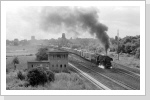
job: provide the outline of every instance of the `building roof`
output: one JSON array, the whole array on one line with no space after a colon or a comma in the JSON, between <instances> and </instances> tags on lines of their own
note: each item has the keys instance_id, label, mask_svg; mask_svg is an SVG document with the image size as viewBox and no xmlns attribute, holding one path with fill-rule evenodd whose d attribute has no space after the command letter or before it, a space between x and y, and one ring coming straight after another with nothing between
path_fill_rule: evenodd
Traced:
<instances>
[{"instance_id":1,"label":"building roof","mask_svg":"<svg viewBox=\"0 0 150 100\"><path fill-rule=\"evenodd\" d=\"M66 51L55 49L49 49L47 53L69 53Z\"/></svg>"},{"instance_id":2,"label":"building roof","mask_svg":"<svg viewBox=\"0 0 150 100\"><path fill-rule=\"evenodd\" d=\"M48 60L42 61L38 61L32 60L34 61L28 61L28 63L37 63L35 62L40 63L49 63L49 61Z\"/></svg>"}]
</instances>

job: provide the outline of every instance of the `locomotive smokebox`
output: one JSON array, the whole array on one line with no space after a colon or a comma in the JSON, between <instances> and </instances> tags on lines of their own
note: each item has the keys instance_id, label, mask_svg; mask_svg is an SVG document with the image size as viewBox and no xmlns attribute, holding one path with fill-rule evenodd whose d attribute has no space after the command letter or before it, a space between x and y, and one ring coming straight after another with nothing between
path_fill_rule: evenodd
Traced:
<instances>
[{"instance_id":1,"label":"locomotive smokebox","mask_svg":"<svg viewBox=\"0 0 150 100\"><path fill-rule=\"evenodd\" d=\"M97 57L97 61L98 67L105 66L103 67L109 69L112 67L111 61L112 61L114 60L110 57L105 55L106 56L102 55L100 55ZM100 65L101 66L99 66L99 65Z\"/></svg>"}]
</instances>

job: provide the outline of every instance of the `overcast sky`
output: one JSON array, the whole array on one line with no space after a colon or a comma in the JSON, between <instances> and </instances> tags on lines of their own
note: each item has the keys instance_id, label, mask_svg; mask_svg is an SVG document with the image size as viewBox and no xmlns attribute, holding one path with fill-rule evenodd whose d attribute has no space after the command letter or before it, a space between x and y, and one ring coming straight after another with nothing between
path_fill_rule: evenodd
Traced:
<instances>
[{"instance_id":1,"label":"overcast sky","mask_svg":"<svg viewBox=\"0 0 150 100\"><path fill-rule=\"evenodd\" d=\"M80 12L73 10L77 8L72 7L60 8L60 10L57 6L56 10L54 6L53 8L49 7L47 8L38 6L34 7L35 6L27 7L15 7L11 6L13 7L7 7L6 20L6 39L14 40L13 39L15 38L22 39L29 39L32 37L30 36L35 36L36 39L48 39L61 37L62 33L66 33L66 37L69 38L71 37L74 38L78 37L83 38L90 38L96 36L91 34L90 33L87 28L83 28L84 26L80 27L80 25L73 25L76 24L81 24L79 20L79 23L75 17L79 17L75 14L81 13ZM108 31L106 31L109 37L114 37L117 35L117 31L119 28L119 33L120 37L131 36L140 35L140 7L133 7L129 6L125 7L109 6L111 7L106 6L108 7L90 7L84 8L83 12L89 12L93 14L94 14L95 18L98 18L99 23L101 23L107 26L108 27ZM58 17L58 15L62 16L62 19ZM72 17L67 17L69 16L74 16ZM78 8L83 8L81 7L80 7Z\"/></svg>"}]
</instances>

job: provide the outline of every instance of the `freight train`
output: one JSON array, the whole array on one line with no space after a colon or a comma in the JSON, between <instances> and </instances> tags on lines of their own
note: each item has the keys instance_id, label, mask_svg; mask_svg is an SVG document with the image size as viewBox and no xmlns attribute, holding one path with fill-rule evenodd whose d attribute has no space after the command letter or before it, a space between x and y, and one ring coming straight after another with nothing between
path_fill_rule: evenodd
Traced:
<instances>
[{"instance_id":1,"label":"freight train","mask_svg":"<svg viewBox=\"0 0 150 100\"><path fill-rule=\"evenodd\" d=\"M106 69L111 69L112 67L111 61L112 61L114 60L110 57L106 55L103 55L94 53L88 52L85 50L81 50L73 49L66 47L61 47L61 49L67 51L78 55L85 58L86 59L90 61L98 66L101 66L105 68Z\"/></svg>"}]
</instances>

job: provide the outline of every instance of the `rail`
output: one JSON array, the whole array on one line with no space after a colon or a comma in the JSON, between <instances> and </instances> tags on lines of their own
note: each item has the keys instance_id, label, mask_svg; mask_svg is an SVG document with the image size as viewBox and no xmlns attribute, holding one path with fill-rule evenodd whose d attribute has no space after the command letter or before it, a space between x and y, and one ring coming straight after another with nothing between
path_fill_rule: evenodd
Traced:
<instances>
[{"instance_id":1,"label":"rail","mask_svg":"<svg viewBox=\"0 0 150 100\"><path fill-rule=\"evenodd\" d=\"M81 74L95 85L100 89L106 90L110 90L110 88L109 88L95 79L86 73L82 71L73 65L74 64L69 63L69 65L73 67L73 68L79 72L81 73L79 74Z\"/></svg>"}]
</instances>

